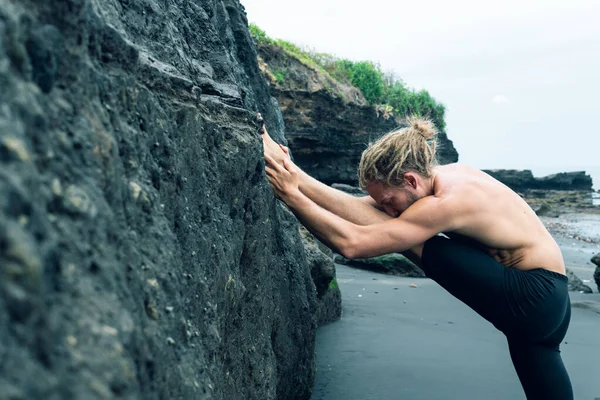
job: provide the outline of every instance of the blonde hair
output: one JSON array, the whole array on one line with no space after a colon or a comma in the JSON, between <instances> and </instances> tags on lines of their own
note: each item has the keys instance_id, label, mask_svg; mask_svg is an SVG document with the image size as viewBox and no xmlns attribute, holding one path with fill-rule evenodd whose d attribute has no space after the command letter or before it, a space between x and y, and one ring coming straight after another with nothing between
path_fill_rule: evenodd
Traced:
<instances>
[{"instance_id":1,"label":"blonde hair","mask_svg":"<svg viewBox=\"0 0 600 400\"><path fill-rule=\"evenodd\" d=\"M386 134L374 143L370 143L368 147L362 154L358 172L361 189L366 190L368 183L379 182L392 186L401 187L404 182L404 174L409 171L414 171L425 177L430 177L432 173L432 167L437 165L436 152L438 144L437 137L438 131L431 120L412 116L406 119L406 126Z\"/></svg>"}]
</instances>

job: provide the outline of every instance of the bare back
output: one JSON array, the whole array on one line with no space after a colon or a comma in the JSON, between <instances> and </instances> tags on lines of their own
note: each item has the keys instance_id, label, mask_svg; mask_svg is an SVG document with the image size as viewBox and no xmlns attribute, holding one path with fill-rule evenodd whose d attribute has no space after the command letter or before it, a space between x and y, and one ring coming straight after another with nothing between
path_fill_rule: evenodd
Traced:
<instances>
[{"instance_id":1,"label":"bare back","mask_svg":"<svg viewBox=\"0 0 600 400\"><path fill-rule=\"evenodd\" d=\"M461 164L452 164L436 167L434 195L440 198L445 198L457 204L458 219L459 223L453 232L447 232L448 236L466 237L474 241L496 260L506 266L524 270L541 268L565 274L565 266L561 252L557 244L529 205L519 196L508 187L481 171Z\"/></svg>"}]
</instances>

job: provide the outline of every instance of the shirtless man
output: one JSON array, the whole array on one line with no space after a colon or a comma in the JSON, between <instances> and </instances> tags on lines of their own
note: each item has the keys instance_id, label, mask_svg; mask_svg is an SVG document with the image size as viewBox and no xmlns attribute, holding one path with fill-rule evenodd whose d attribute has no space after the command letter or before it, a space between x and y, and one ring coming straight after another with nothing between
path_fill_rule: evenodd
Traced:
<instances>
[{"instance_id":1,"label":"shirtless man","mask_svg":"<svg viewBox=\"0 0 600 400\"><path fill-rule=\"evenodd\" d=\"M366 258L394 252L409 252L428 276L478 313L506 335L512 360L528 399L573 399L571 383L560 356L559 346L565 335L570 321L570 307L564 261L559 247L527 203L507 187L481 171L459 164L438 166L435 160L437 131L430 121L410 117L407 127L387 134L364 151L359 168L359 185L371 195L357 198L331 188L308 176L290 160L286 149L276 144L265 131L263 135L267 176L276 195L287 204L301 222L323 242L347 258Z\"/></svg>"}]
</instances>

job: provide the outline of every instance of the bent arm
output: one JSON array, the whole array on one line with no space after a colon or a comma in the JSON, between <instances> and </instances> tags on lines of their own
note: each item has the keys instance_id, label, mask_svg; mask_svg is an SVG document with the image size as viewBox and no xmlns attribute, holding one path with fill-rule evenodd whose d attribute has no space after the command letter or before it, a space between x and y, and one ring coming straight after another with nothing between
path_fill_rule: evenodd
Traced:
<instances>
[{"instance_id":1,"label":"bent arm","mask_svg":"<svg viewBox=\"0 0 600 400\"><path fill-rule=\"evenodd\" d=\"M299 188L302 193L319 206L344 219L358 225L368 225L380 223L393 218L377 208L377 204L370 196L356 197L342 191L333 188L320 182L306 173L296 166L298 170ZM276 144L264 129L262 136L264 145L264 152L278 163L283 165L283 159L288 157L281 149L277 143Z\"/></svg>"},{"instance_id":2,"label":"bent arm","mask_svg":"<svg viewBox=\"0 0 600 400\"><path fill-rule=\"evenodd\" d=\"M327 211L320 207L299 191L284 199L284 200L301 222L305 226L322 241L347 258L367 258L392 253L403 253L420 245L430 238L443 231L453 230L452 221L448 218L447 209L440 199L430 196L420 200L413 205L399 217L382 223L363 226L349 222Z\"/></svg>"},{"instance_id":3,"label":"bent arm","mask_svg":"<svg viewBox=\"0 0 600 400\"><path fill-rule=\"evenodd\" d=\"M339 216L344 219L359 225L368 225L377 224L391 219L392 217L376 208L377 204L370 196L356 197L342 191L333 188L320 182L303 171L299 169L299 188L302 193L321 207Z\"/></svg>"}]
</instances>

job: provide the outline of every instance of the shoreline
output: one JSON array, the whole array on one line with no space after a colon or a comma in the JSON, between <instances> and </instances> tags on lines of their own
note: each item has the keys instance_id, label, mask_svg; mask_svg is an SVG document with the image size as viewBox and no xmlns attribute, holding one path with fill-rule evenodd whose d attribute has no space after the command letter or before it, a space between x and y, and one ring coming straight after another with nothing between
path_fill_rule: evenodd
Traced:
<instances>
[{"instance_id":1,"label":"shoreline","mask_svg":"<svg viewBox=\"0 0 600 400\"><path fill-rule=\"evenodd\" d=\"M581 279L583 283L591 288L594 293L598 293L598 287L592 276L597 266L591 262L591 258L596 254L600 253L600 213L592 212L583 212L579 209L578 212L566 213L556 217L540 217L540 218L561 249L566 268L572 271L575 275Z\"/></svg>"}]
</instances>

